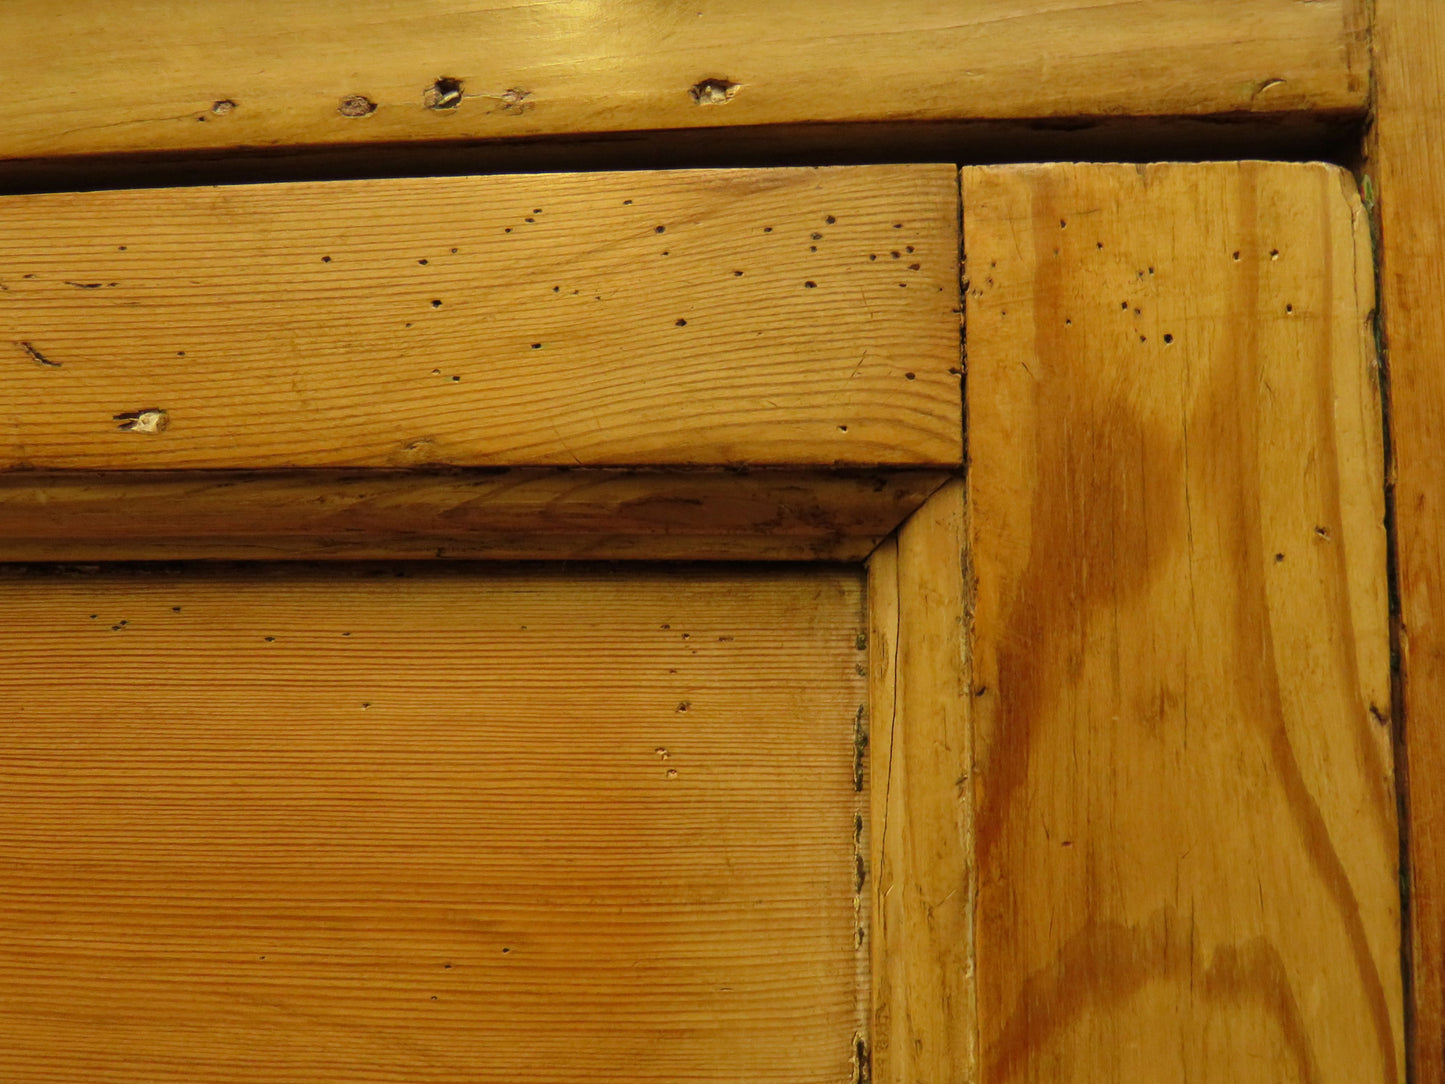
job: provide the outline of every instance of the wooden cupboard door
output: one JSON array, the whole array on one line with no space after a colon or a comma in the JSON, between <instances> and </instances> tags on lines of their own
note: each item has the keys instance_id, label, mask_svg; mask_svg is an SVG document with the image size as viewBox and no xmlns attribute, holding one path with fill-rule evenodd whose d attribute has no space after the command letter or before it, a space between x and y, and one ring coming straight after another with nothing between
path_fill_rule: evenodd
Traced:
<instances>
[{"instance_id":1,"label":"wooden cupboard door","mask_svg":"<svg viewBox=\"0 0 1445 1084\"><path fill-rule=\"evenodd\" d=\"M865 1025L862 744L866 636L860 571L842 567L244 566L13 570L0 578L0 1075L9 1082L316 1081L722 1081L835 1082L851 1078Z\"/></svg>"}]
</instances>

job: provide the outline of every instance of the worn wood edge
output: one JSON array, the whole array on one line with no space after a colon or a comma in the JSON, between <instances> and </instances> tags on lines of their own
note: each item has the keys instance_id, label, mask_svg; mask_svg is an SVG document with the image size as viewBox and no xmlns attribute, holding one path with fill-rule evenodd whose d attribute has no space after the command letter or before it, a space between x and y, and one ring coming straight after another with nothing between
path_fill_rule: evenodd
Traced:
<instances>
[{"instance_id":1,"label":"worn wood edge","mask_svg":"<svg viewBox=\"0 0 1445 1084\"><path fill-rule=\"evenodd\" d=\"M1359 630L1359 671L1388 674L1388 684L1380 693L1389 700L1383 707L1371 703L1371 713L1382 712L1390 721L1390 748L1385 785L1395 793L1395 829L1401 841L1392 872L1401 891L1397 915L1395 973L1385 978L1392 1015L1396 1081L1415 1081L1411 1051L1410 936L1408 911L1406 839L1408 832L1403 750L1400 745L1401 691L1399 685L1397 566L1394 537L1393 483L1389 431L1388 378L1378 336L1380 298L1374 223L1354 173L1341 169L1335 171L1340 197L1348 212L1352 244L1356 353L1352 358L1344 351L1336 351L1335 387L1359 389L1359 444L1340 451L1340 471L1355 471L1356 483L1351 490L1366 495L1364 514L1375 536L1373 573L1350 561L1343 566L1354 629Z\"/></svg>"},{"instance_id":2,"label":"worn wood edge","mask_svg":"<svg viewBox=\"0 0 1445 1084\"><path fill-rule=\"evenodd\" d=\"M1445 220L1445 151L1438 139L1438 103L1445 90L1445 18L1432 0L1374 0L1372 31L1373 96L1370 123L1359 163L1376 241L1377 326L1386 439L1386 492L1390 566L1393 726L1400 842L1406 1048L1409 1079L1423 1083L1445 1080L1445 800L1445 733L1436 720L1445 686L1445 642L1438 619L1438 593L1445 582L1445 546L1441 540L1441 438L1445 431L1445 379L1441 379L1437 353L1445 325L1440 289L1445 282L1445 249L1438 237Z\"/></svg>"},{"instance_id":3,"label":"worn wood edge","mask_svg":"<svg viewBox=\"0 0 1445 1084\"><path fill-rule=\"evenodd\" d=\"M976 1079L978 1028L974 975L973 753L968 690L970 685L968 644L972 591L966 571L966 484L957 477L938 490L869 560L871 761L870 850L873 878L871 1067L874 1084Z\"/></svg>"},{"instance_id":4,"label":"worn wood edge","mask_svg":"<svg viewBox=\"0 0 1445 1084\"><path fill-rule=\"evenodd\" d=\"M726 470L652 471L634 470L518 468L424 473L381 471L0 473L0 561L216 560L545 558L859 561L950 477L942 471Z\"/></svg>"},{"instance_id":5,"label":"worn wood edge","mask_svg":"<svg viewBox=\"0 0 1445 1084\"><path fill-rule=\"evenodd\" d=\"M412 5L357 4L343 21L318 19L319 4L256 5L247 26L227 26L219 15L156 6L142 36L95 4L79 4L62 19L41 4L12 3L6 15L13 42L7 156L55 154L77 149L222 147L596 132L823 120L841 122L991 117L1363 111L1368 88L1365 0L1251 0L1222 15L1189 0L1144 0L1142 13L1098 3L1020 5L1005 18L980 1L939 15L922 5L900 4L881 19L869 4L840 4L822 26L806 18L806 7L700 4L697 12L657 13L654 32L623 18L600 19L585 5L562 5L518 19L503 5L433 5L423 14ZM85 41L102 68L79 94L63 62ZM851 60L844 78L829 54L845 42ZM350 61L306 55L309 49L341 48ZM160 81L149 68L160 53L170 67ZM1240 14L1252 32L1239 33Z\"/></svg>"}]
</instances>

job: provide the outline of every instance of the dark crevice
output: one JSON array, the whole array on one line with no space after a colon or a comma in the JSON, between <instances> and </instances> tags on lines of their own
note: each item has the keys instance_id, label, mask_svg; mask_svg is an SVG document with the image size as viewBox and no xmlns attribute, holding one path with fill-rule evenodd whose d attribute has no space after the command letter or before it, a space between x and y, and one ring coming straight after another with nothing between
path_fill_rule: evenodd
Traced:
<instances>
[{"instance_id":1,"label":"dark crevice","mask_svg":"<svg viewBox=\"0 0 1445 1084\"><path fill-rule=\"evenodd\" d=\"M1229 160L1243 158L1350 163L1362 138L1359 116L1234 114L1207 117L1081 117L1012 121L932 121L790 124L401 143L362 143L334 146L247 147L156 153L128 153L0 160L0 194L55 191L522 172L557 172L686 168L818 166L936 161L970 164L1093 160L1127 162Z\"/></svg>"}]
</instances>

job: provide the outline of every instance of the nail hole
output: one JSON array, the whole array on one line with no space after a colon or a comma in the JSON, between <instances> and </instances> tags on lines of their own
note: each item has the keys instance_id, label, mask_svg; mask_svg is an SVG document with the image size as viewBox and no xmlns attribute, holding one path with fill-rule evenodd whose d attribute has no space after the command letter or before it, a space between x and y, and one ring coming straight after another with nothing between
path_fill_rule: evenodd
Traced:
<instances>
[{"instance_id":1,"label":"nail hole","mask_svg":"<svg viewBox=\"0 0 1445 1084\"><path fill-rule=\"evenodd\" d=\"M423 101L427 108L435 110L447 110L456 108L461 103L463 96L463 82L457 79L443 76L437 79L434 84L424 92Z\"/></svg>"},{"instance_id":2,"label":"nail hole","mask_svg":"<svg viewBox=\"0 0 1445 1084\"><path fill-rule=\"evenodd\" d=\"M739 85L725 78L710 78L699 81L689 89L689 95L696 105L714 105L727 103L738 93Z\"/></svg>"},{"instance_id":3,"label":"nail hole","mask_svg":"<svg viewBox=\"0 0 1445 1084\"><path fill-rule=\"evenodd\" d=\"M346 117L356 118L368 116L374 113L377 108L376 103L362 95L352 95L341 98L338 108L338 113Z\"/></svg>"}]
</instances>

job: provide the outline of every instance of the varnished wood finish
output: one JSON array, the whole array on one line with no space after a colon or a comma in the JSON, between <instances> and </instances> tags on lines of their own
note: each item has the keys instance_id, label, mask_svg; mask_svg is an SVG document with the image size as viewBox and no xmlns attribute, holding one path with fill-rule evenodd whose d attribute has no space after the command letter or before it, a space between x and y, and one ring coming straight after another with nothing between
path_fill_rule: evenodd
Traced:
<instances>
[{"instance_id":1,"label":"varnished wood finish","mask_svg":"<svg viewBox=\"0 0 1445 1084\"><path fill-rule=\"evenodd\" d=\"M1404 1079L1380 411L1368 319L1373 303L1368 236L1351 178L1333 167L1252 163L1140 166L1063 165L965 170L971 551L977 588L972 663L978 880L976 949L982 1082L1159 1080L1396 1082Z\"/></svg>"},{"instance_id":2,"label":"varnished wood finish","mask_svg":"<svg viewBox=\"0 0 1445 1084\"><path fill-rule=\"evenodd\" d=\"M394 565L8 573L0 586L0 1078L18 1084L157 1082L767 1081L837 1084L849 1077L866 1008L855 906L855 831L864 798L855 790L855 728L865 690L863 588L853 569L532 570Z\"/></svg>"},{"instance_id":3,"label":"varnished wood finish","mask_svg":"<svg viewBox=\"0 0 1445 1084\"><path fill-rule=\"evenodd\" d=\"M812 0L703 0L687 5L601 5L581 0L540 5L511 0L477 3L353 0L342 10L323 0L254 0L241 10L225 3L8 0L0 15L0 160L117 152L487 139L622 131L801 123L992 118L1363 112L1368 84L1365 0L1040 0L877 3L839 0L822 12Z\"/></svg>"},{"instance_id":4,"label":"varnished wood finish","mask_svg":"<svg viewBox=\"0 0 1445 1084\"><path fill-rule=\"evenodd\" d=\"M54 475L0 474L0 561L84 561L208 559L385 558L781 560L859 561L948 478L938 471L676 471L523 468L442 473L297 471L284 473L142 472Z\"/></svg>"},{"instance_id":5,"label":"varnished wood finish","mask_svg":"<svg viewBox=\"0 0 1445 1084\"><path fill-rule=\"evenodd\" d=\"M728 465L954 465L961 459L957 274L957 180L949 166L918 166L450 178L17 196L0 201L0 355L5 364L6 417L0 424L0 466L63 469L212 469L314 467Z\"/></svg>"},{"instance_id":6,"label":"varnished wood finish","mask_svg":"<svg viewBox=\"0 0 1445 1084\"><path fill-rule=\"evenodd\" d=\"M935 494L869 561L871 743L871 833L874 912L872 930L872 1081L876 1084L974 1080L977 1041L973 932L975 885L973 874L972 732L969 725L965 633L971 587L965 579L965 509L963 484L955 480Z\"/></svg>"},{"instance_id":7,"label":"varnished wood finish","mask_svg":"<svg viewBox=\"0 0 1445 1084\"><path fill-rule=\"evenodd\" d=\"M1395 490L1394 504L1400 613L1398 642L1403 682L1403 765L1406 798L1412 975L1414 1079L1420 1084L1445 1082L1445 611L1445 374L1441 365L1441 344L1445 342L1445 149L1441 135L1441 110L1445 97L1445 8L1431 0L1375 0L1376 113L1368 172L1378 195L1382 305L1390 381Z\"/></svg>"}]
</instances>

